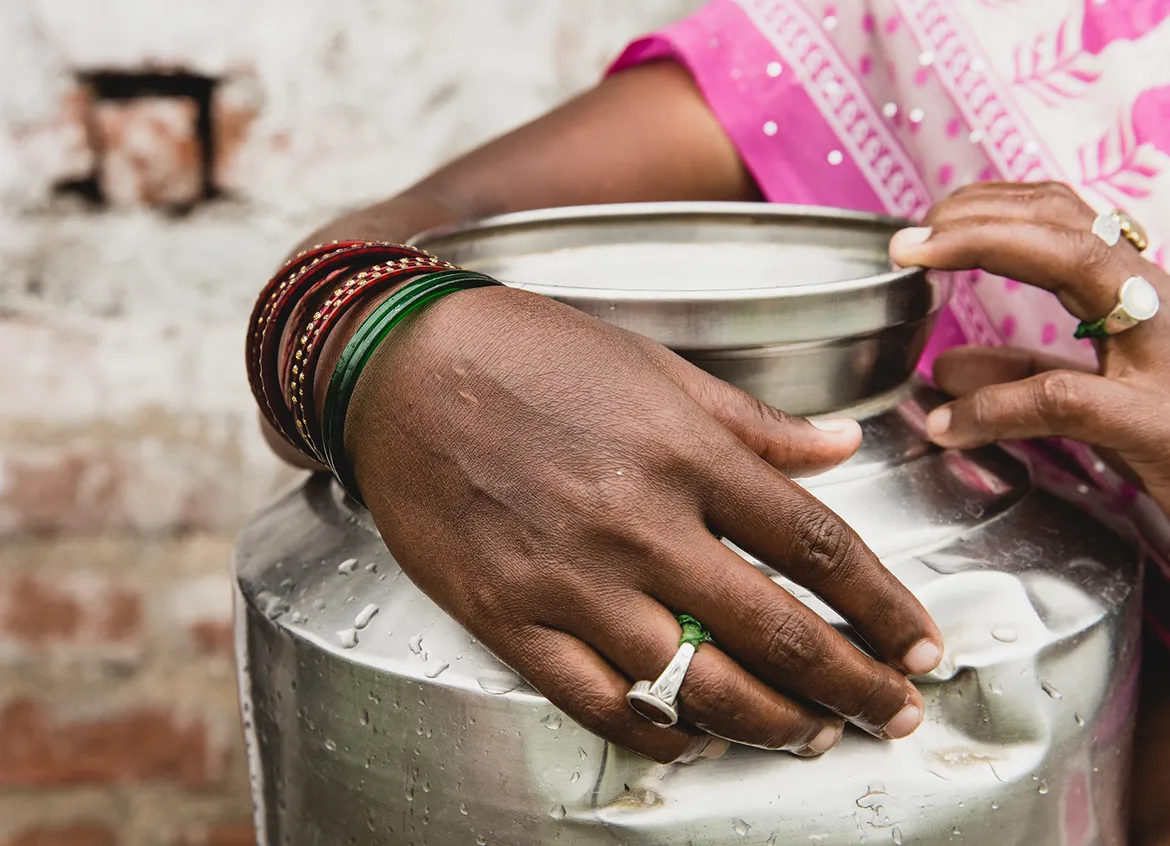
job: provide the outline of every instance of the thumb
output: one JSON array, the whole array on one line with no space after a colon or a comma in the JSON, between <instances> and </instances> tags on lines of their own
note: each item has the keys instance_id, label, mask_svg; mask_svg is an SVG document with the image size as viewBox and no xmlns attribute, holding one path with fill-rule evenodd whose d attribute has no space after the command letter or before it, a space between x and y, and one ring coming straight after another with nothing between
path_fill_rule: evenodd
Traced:
<instances>
[{"instance_id":1,"label":"thumb","mask_svg":"<svg viewBox=\"0 0 1170 846\"><path fill-rule=\"evenodd\" d=\"M695 401L760 457L785 474L793 477L812 475L835 467L853 456L861 445L862 433L859 424L848 417L811 421L805 418L790 416L678 357L673 375L677 384Z\"/></svg>"}]
</instances>

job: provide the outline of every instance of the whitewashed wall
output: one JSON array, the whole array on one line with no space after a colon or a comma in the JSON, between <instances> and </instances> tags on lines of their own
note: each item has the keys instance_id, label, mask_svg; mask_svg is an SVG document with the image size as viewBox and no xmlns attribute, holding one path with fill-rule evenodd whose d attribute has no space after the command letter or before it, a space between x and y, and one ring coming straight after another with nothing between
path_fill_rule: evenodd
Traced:
<instances>
[{"instance_id":1,"label":"whitewashed wall","mask_svg":"<svg viewBox=\"0 0 1170 846\"><path fill-rule=\"evenodd\" d=\"M345 209L387 197L446 159L537 114L591 84L628 39L695 8L699 0L3 0L0 4L0 844L69 846L241 846L249 842L247 794L238 744L231 663L229 554L232 534L285 476L260 441L243 368L243 330L253 296L282 255L309 230ZM214 155L204 166L203 131L210 133Z\"/></svg>"}]
</instances>

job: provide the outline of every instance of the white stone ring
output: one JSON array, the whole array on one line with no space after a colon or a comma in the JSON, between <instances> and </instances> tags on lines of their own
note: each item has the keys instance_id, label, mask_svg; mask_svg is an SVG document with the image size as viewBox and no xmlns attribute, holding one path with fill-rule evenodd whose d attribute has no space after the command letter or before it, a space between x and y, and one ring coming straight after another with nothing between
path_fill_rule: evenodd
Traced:
<instances>
[{"instance_id":1,"label":"white stone ring","mask_svg":"<svg viewBox=\"0 0 1170 846\"><path fill-rule=\"evenodd\" d=\"M1144 277L1135 275L1128 278L1121 286L1117 303L1107 316L1093 322L1080 322L1074 335L1079 339L1085 338L1100 339L1123 332L1151 319L1158 313L1160 306L1160 298L1154 286Z\"/></svg>"},{"instance_id":2,"label":"white stone ring","mask_svg":"<svg viewBox=\"0 0 1170 846\"><path fill-rule=\"evenodd\" d=\"M1099 214L1094 220L1091 229L1092 233L1099 238L1110 247L1115 246L1123 237L1140 252L1145 251L1149 245L1148 237L1143 227L1132 217L1120 208Z\"/></svg>"},{"instance_id":3,"label":"white stone ring","mask_svg":"<svg viewBox=\"0 0 1170 846\"><path fill-rule=\"evenodd\" d=\"M711 641L710 635L698 620L688 615L679 615L677 619L682 627L679 649L655 682L638 681L631 687L626 696L627 702L634 711L660 727L667 728L678 723L678 713L675 704L683 681L699 644Z\"/></svg>"}]
</instances>

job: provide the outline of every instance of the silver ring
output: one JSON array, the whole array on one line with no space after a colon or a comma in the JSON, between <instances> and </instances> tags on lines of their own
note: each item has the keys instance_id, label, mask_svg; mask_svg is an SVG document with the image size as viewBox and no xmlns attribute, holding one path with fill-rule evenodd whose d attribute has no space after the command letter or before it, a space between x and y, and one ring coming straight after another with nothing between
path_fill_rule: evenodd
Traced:
<instances>
[{"instance_id":1,"label":"silver ring","mask_svg":"<svg viewBox=\"0 0 1170 846\"><path fill-rule=\"evenodd\" d=\"M1094 220L1091 229L1092 233L1103 241L1107 246L1114 247L1122 237L1122 222L1120 216L1113 211L1100 213Z\"/></svg>"},{"instance_id":2,"label":"silver ring","mask_svg":"<svg viewBox=\"0 0 1170 846\"><path fill-rule=\"evenodd\" d=\"M627 702L634 711L661 727L670 727L678 722L678 714L675 704L681 686L696 650L694 645L688 642L680 645L675 655L655 682L638 681L631 687L626 696Z\"/></svg>"}]
</instances>

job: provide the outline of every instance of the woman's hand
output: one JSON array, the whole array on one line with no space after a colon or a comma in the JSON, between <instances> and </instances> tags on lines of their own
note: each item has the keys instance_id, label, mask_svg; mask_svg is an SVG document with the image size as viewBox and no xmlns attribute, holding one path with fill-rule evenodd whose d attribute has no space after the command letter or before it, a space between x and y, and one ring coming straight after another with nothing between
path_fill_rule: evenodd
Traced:
<instances>
[{"instance_id":1,"label":"woman's hand","mask_svg":"<svg viewBox=\"0 0 1170 846\"><path fill-rule=\"evenodd\" d=\"M928 435L943 447L968 448L996 441L1062 436L1096 446L1125 473L1140 483L1165 512L1170 514L1170 353L1169 310L1163 309L1156 317L1098 343L1100 370L1090 373L1066 362L1029 351L1006 348L960 348L939 356L933 372L940 387L959 399L934 411L927 420ZM1145 277L1164 300L1170 296L1170 276L1147 260L1124 238L1111 247L1091 232L1096 214L1066 185L985 183L966 187L932 208L922 228L902 230L891 241L891 258L899 264L945 269L979 269L1055 292L1066 309L1079 319L1092 322L1106 315L1116 306L1121 285L1131 276Z\"/></svg>"},{"instance_id":2,"label":"woman's hand","mask_svg":"<svg viewBox=\"0 0 1170 846\"><path fill-rule=\"evenodd\" d=\"M552 701L589 730L651 758L667 761L721 753L728 740L805 755L822 753L839 742L843 717L882 737L907 736L922 720L922 698L903 673L933 670L941 655L941 635L922 607L840 519L787 477L836 465L857 450L860 428L848 419L820 426L786 416L699 370L660 346L550 300L514 289L495 288L455 293L401 328L370 364L350 408L346 438L364 497L395 558L423 590ZM679 647L678 613L693 614L711 630L716 644L700 646L680 691L678 726L661 729L629 709L624 696L635 680L655 680ZM804 605L722 544L722 535L821 596L851 621L883 661L867 657Z\"/></svg>"}]
</instances>

